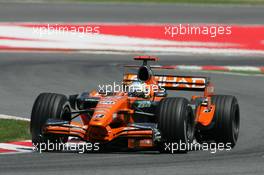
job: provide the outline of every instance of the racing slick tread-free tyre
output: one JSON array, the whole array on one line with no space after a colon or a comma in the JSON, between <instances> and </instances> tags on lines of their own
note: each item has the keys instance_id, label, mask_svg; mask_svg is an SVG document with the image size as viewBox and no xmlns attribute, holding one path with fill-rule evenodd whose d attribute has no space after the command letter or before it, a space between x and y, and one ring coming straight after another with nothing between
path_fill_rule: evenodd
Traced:
<instances>
[{"instance_id":1,"label":"racing slick tread-free tyre","mask_svg":"<svg viewBox=\"0 0 264 175\"><path fill-rule=\"evenodd\" d=\"M49 142L65 142L67 139L67 137L51 136L44 136L42 133L43 128L46 122L49 118L60 119L67 120L65 121L70 121L71 118L70 113L70 108L67 102L67 98L65 95L52 93L41 93L36 99L34 103L31 115L30 129L32 136L32 143L36 145L47 142L49 139Z\"/></svg>"},{"instance_id":2,"label":"racing slick tread-free tyre","mask_svg":"<svg viewBox=\"0 0 264 175\"><path fill-rule=\"evenodd\" d=\"M192 109L189 105L189 101L187 99L178 97L174 98L175 97L171 97L169 98L165 98L161 100L157 109L157 118L158 128L161 133L162 139L162 141L158 146L160 152L163 153L169 152L169 150L165 151L165 144L173 143L177 143L179 147L181 142L182 143L186 145L186 148L180 149L179 149L175 152L186 152L188 151L187 146L188 143L192 143L193 142L194 132L194 123L195 125L194 117Z\"/></svg>"},{"instance_id":3,"label":"racing slick tread-free tyre","mask_svg":"<svg viewBox=\"0 0 264 175\"><path fill-rule=\"evenodd\" d=\"M214 123L215 123L210 135L215 135L215 141L218 143L231 144L229 145L233 148L236 144L238 137L239 133L240 115L239 106L236 97L227 95L214 95L216 96L212 96L212 104L215 104L216 108L214 116Z\"/></svg>"}]
</instances>

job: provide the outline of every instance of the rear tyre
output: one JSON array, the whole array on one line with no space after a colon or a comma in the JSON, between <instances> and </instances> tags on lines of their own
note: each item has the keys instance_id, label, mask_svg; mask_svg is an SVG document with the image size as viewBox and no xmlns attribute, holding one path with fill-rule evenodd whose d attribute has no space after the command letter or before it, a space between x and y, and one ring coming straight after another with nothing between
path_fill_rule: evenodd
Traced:
<instances>
[{"instance_id":1,"label":"rear tyre","mask_svg":"<svg viewBox=\"0 0 264 175\"><path fill-rule=\"evenodd\" d=\"M49 135L47 135L43 134L43 129L47 120L50 118L66 120L66 121L70 121L71 120L70 107L67 100L67 97L64 95L52 93L41 93L36 99L34 103L31 115L30 129L32 137L32 142L38 149L38 145L39 147L41 143L62 143L67 142L68 138L67 136Z\"/></svg>"},{"instance_id":2,"label":"rear tyre","mask_svg":"<svg viewBox=\"0 0 264 175\"><path fill-rule=\"evenodd\" d=\"M206 138L206 140L212 140L218 143L224 144L226 147L230 147L232 148L236 145L238 138L239 133L240 117L239 105L237 100L234 96L224 95L214 95L216 96L212 96L212 104L214 104L216 108L213 120L213 126L211 129L207 130L201 131L201 138Z\"/></svg>"},{"instance_id":3,"label":"rear tyre","mask_svg":"<svg viewBox=\"0 0 264 175\"><path fill-rule=\"evenodd\" d=\"M160 153L171 152L184 152L184 153L188 151L188 143L193 143L194 133L194 128L195 124L193 112L191 108L188 104L190 104L188 100L184 98L165 98L160 101L157 111L156 115L158 120L158 128L161 133L162 139L162 143L161 141L158 145ZM167 146L173 144L179 147L173 151L170 149L173 147L168 148Z\"/></svg>"}]
</instances>

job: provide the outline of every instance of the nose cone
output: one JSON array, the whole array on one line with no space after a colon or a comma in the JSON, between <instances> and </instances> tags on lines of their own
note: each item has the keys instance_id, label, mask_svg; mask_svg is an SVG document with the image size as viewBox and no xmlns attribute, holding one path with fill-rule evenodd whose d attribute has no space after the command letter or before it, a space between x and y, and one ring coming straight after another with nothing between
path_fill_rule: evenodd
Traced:
<instances>
[{"instance_id":1,"label":"nose cone","mask_svg":"<svg viewBox=\"0 0 264 175\"><path fill-rule=\"evenodd\" d=\"M106 127L108 125L112 122L112 115L117 112L121 109L126 108L128 107L127 98L129 97L125 96L108 96L110 97L105 97L100 100L97 105L94 113L92 118L90 122L90 125Z\"/></svg>"}]
</instances>

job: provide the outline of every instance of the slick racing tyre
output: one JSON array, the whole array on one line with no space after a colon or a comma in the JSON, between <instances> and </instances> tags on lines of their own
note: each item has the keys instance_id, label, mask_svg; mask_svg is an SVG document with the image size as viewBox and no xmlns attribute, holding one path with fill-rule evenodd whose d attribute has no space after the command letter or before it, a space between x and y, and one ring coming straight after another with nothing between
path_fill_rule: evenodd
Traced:
<instances>
[{"instance_id":1,"label":"slick racing tyre","mask_svg":"<svg viewBox=\"0 0 264 175\"><path fill-rule=\"evenodd\" d=\"M202 139L198 139L198 142L208 142L215 141L216 143L220 143L232 148L236 145L238 138L239 133L240 117L239 105L237 100L234 96L224 95L214 95L216 96L212 96L212 104L214 104L216 109L215 108L215 113L213 119L213 127L212 127L208 130L201 130L200 135L196 138L204 138Z\"/></svg>"},{"instance_id":2,"label":"slick racing tyre","mask_svg":"<svg viewBox=\"0 0 264 175\"><path fill-rule=\"evenodd\" d=\"M166 149L166 145L177 144L178 148L174 152L182 152L184 153L188 151L188 143L193 143L194 133L194 126L195 124L193 112L191 108L187 99L183 98L165 98L160 101L158 108L156 114L157 117L158 129L161 133L161 141L158 145L159 151L162 153L169 152L173 152L169 148Z\"/></svg>"},{"instance_id":3,"label":"slick racing tyre","mask_svg":"<svg viewBox=\"0 0 264 175\"><path fill-rule=\"evenodd\" d=\"M32 142L35 146L39 146L41 142L42 143L62 143L67 142L68 137L67 136L47 135L43 135L43 128L45 125L46 121L50 118L58 119L62 119L67 121L71 121L70 107L68 103L67 98L65 95L50 93L41 93L36 99L34 103L31 115L30 129L32 137Z\"/></svg>"},{"instance_id":4,"label":"slick racing tyre","mask_svg":"<svg viewBox=\"0 0 264 175\"><path fill-rule=\"evenodd\" d=\"M239 107L237 99L233 96L225 95L216 95L212 97L212 103L216 105L216 109L214 117L215 125L212 131L216 136L216 142L220 143L229 144L232 148L235 146L238 139L239 132L240 118L240 114Z\"/></svg>"}]
</instances>

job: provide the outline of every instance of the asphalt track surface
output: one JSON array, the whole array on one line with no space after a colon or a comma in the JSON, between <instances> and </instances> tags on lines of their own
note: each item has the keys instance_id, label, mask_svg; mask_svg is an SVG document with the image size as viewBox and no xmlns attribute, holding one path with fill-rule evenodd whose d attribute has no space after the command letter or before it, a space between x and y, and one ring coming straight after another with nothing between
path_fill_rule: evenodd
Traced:
<instances>
[{"instance_id":1,"label":"asphalt track surface","mask_svg":"<svg viewBox=\"0 0 264 175\"><path fill-rule=\"evenodd\" d=\"M167 4L162 5L152 4L120 4L116 3L110 4L104 4L100 3L88 4L81 3L77 4L69 3L0 3L0 21L4 21L9 22L16 21L55 22L67 21L70 22L122 22L161 23L217 23L250 24L264 24L263 16L264 16L263 6L245 7L238 6L208 5L185 5L177 4L179 5Z\"/></svg>"},{"instance_id":2,"label":"asphalt track surface","mask_svg":"<svg viewBox=\"0 0 264 175\"><path fill-rule=\"evenodd\" d=\"M235 149L230 152L218 152L214 154L204 151L197 151L186 154L161 155L156 152L137 152L89 153L85 154L69 153L56 153L4 155L0 155L0 174L23 174L27 175L34 174L104 174L214 174L264 174L263 109L264 77L256 76L227 75L211 73L190 73L190 74L210 76L218 94L229 94L234 95L238 98L241 110L241 123L239 140ZM126 64L131 63L131 56L123 55L109 55L73 54L69 53L61 54L50 54L0 53L0 105L1 113L29 117L34 98L41 92L54 92L68 94L78 93L86 89L96 88L100 84L120 80L122 76L122 70L115 64ZM109 21L122 22L128 17L127 21L142 21L155 22L174 21L174 17L167 19L166 12L162 11L159 18L150 17L158 13L156 8L151 12L146 13L145 17L139 18L140 14L135 12L135 17L119 16L113 11L108 15L109 20L104 19L104 15L91 17L85 15L89 8L93 9L96 5L84 8L82 4L71 7L81 6L69 15L66 7L65 14L60 13L60 6L54 4L48 8L44 6L26 4L20 11L17 4L1 4L0 9L1 20L12 21L71 21L79 19L79 21ZM228 57L224 58L199 56L194 57L182 56L162 56L161 64L219 64L264 65L261 58L252 59ZM211 22L224 22L259 23L263 22L261 12L255 8L244 11L251 11L252 16L238 17L237 11L245 10L236 8L232 9L234 18L232 14L220 16L216 13L203 19L198 15L188 14L182 10L187 22ZM119 10L124 14L132 9L138 9L133 6ZM100 8L110 9L117 7L103 5L97 8L100 13ZM196 13L197 8L188 7L192 13ZM42 12L37 16L32 15L31 11ZM12 15L9 8L13 8L17 13ZM51 12L57 8L57 16ZM189 74L185 72L175 72L175 74ZM215 10L207 8L209 12ZM44 13L44 9L51 11Z\"/></svg>"}]
</instances>

